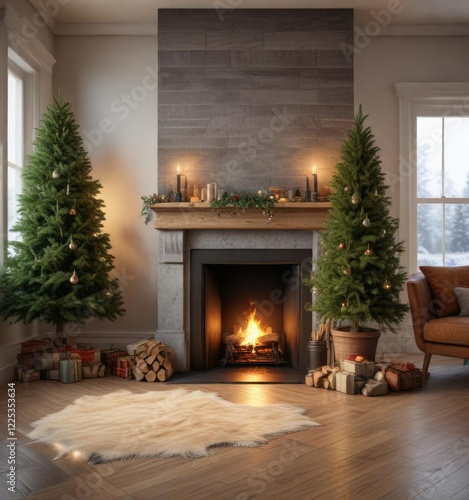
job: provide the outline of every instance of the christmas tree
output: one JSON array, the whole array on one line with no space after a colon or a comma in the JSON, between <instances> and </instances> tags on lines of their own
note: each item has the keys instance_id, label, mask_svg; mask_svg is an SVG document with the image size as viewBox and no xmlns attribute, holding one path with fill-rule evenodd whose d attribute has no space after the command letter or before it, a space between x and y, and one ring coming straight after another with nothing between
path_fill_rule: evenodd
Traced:
<instances>
[{"instance_id":1,"label":"christmas tree","mask_svg":"<svg viewBox=\"0 0 469 500\"><path fill-rule=\"evenodd\" d=\"M40 125L36 132L35 151L29 158L23 174L23 192L19 200L19 218L12 230L20 234L19 241L12 241L0 277L0 312L5 317L28 323L37 319L56 325L57 336L61 336L65 322L83 322L90 318L115 320L116 316L124 313L118 280L111 278L110 274L114 268L109 235L102 232L105 215L103 211L104 202L97 198L102 185L90 176L92 168L68 103L55 99L43 117Z\"/></svg>"},{"instance_id":2,"label":"christmas tree","mask_svg":"<svg viewBox=\"0 0 469 500\"><path fill-rule=\"evenodd\" d=\"M325 223L326 230L321 235L321 255L316 262L318 267L307 282L311 287L315 301L307 308L318 312L323 321L348 320L351 325L350 332L358 332L363 322L375 321L380 327L392 330L401 322L408 308L405 304L400 303L399 294L406 280L406 273L400 265L400 255L403 251L403 243L394 241L399 221L389 215L391 199L386 196L386 187L378 153L379 149L374 145L374 137L370 128L365 126L361 107L341 151L341 158L331 182L334 193L331 197L332 207Z\"/></svg>"}]
</instances>

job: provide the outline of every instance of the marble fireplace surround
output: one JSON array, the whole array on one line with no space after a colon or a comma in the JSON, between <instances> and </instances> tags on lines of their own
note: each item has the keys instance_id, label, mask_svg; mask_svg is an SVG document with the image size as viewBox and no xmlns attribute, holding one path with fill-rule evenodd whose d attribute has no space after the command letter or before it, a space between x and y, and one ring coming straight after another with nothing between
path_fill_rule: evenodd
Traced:
<instances>
[{"instance_id":1,"label":"marble fireplace surround","mask_svg":"<svg viewBox=\"0 0 469 500\"><path fill-rule=\"evenodd\" d=\"M156 337L175 351L174 367L176 371L190 371L191 335L190 298L190 262L191 250L250 249L310 249L312 259L319 254L319 231L324 228L324 220L330 207L329 203L309 203L306 210L303 203L292 211L298 212L295 218L297 224L285 225L282 221L282 212L289 210L285 207L275 207L273 221L268 225L266 218L260 211L253 209L249 213L234 215L227 211L219 215L212 209L205 209L202 221L192 206L173 203L152 205L155 215L155 227L158 231L159 241L158 264L158 316ZM188 219L192 218L191 229L187 229ZM303 229L289 229L298 224ZM168 223L168 211L173 213ZM173 217L176 212L180 217ZM223 228L217 230L216 225Z\"/></svg>"}]
</instances>

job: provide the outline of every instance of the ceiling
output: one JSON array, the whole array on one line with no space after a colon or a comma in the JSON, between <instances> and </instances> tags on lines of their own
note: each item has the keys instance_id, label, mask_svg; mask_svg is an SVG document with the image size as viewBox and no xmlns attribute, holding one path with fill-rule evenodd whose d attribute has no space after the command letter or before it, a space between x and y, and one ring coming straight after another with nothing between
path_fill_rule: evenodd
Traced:
<instances>
[{"instance_id":1,"label":"ceiling","mask_svg":"<svg viewBox=\"0 0 469 500\"><path fill-rule=\"evenodd\" d=\"M53 20L56 24L156 24L157 9L164 8L203 8L212 9L219 5L228 9L230 5L237 8L331 8L332 3L334 8L353 8L355 12L355 24L363 25L374 19L373 15L383 10L389 12L389 6L394 6L395 12L381 18L388 19L389 25L456 25L469 24L469 2L465 0L333 0L265 0L71 0L57 2L59 9ZM34 5L40 8L41 0L29 0Z\"/></svg>"}]
</instances>

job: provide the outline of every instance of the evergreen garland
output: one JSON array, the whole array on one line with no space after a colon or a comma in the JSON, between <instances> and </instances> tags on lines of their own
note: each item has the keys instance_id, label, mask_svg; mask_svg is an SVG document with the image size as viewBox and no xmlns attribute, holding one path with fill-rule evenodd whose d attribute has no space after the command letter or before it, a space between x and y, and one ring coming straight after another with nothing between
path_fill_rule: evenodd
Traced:
<instances>
[{"instance_id":1,"label":"evergreen garland","mask_svg":"<svg viewBox=\"0 0 469 500\"><path fill-rule=\"evenodd\" d=\"M114 268L109 235L102 232L104 218L103 201L97 198L102 187L98 180L93 180L90 174L92 169L69 104L56 98L43 117L36 134L35 151L29 158L23 173L23 193L19 198L19 218L12 230L22 235L20 241L12 241L0 277L0 313L5 317L28 323L36 319L57 325L58 334L65 322L81 322L94 317L113 320L124 313L122 298L117 279L110 278L110 274Z\"/></svg>"},{"instance_id":2,"label":"evergreen garland","mask_svg":"<svg viewBox=\"0 0 469 500\"><path fill-rule=\"evenodd\" d=\"M321 235L321 255L317 261L317 270L306 283L312 288L315 303L307 308L320 314L322 321L342 319L350 321L352 332L358 332L362 322L374 321L380 326L394 331L408 310L408 306L400 303L399 295L407 278L404 268L400 266L400 255L403 251L403 242L394 242L398 226L398 219L392 218L389 212L391 201L386 194L386 187L378 153L379 149L374 145L374 137L370 128L365 126L361 107L341 151L341 159L330 185L336 191L331 197L332 207L325 223L326 230Z\"/></svg>"}]
</instances>

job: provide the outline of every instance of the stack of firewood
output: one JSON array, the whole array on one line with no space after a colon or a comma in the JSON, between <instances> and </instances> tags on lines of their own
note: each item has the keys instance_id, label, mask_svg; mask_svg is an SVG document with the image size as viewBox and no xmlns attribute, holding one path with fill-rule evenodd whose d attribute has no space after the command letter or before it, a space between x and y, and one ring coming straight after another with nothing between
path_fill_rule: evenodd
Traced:
<instances>
[{"instance_id":1,"label":"stack of firewood","mask_svg":"<svg viewBox=\"0 0 469 500\"><path fill-rule=\"evenodd\" d=\"M151 382L158 381L163 382L167 380L173 375L174 371L171 362L174 356L173 351L168 347L164 345L158 340L148 340L135 346L134 351L134 356L130 358L132 369L134 376L137 381L144 380Z\"/></svg>"}]
</instances>

